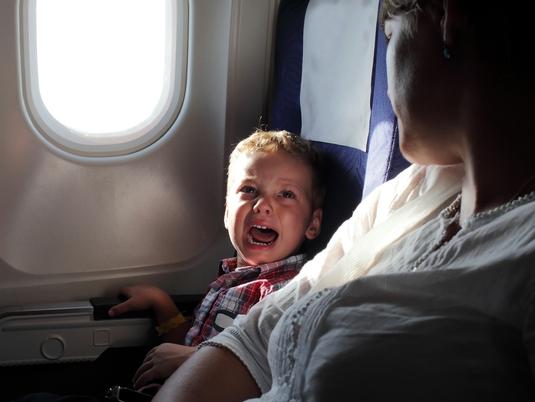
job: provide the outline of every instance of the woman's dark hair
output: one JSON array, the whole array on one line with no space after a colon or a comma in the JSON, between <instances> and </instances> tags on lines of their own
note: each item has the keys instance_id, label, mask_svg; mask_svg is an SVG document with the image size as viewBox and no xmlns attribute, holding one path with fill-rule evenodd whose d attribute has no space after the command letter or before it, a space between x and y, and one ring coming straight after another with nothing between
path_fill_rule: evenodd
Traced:
<instances>
[{"instance_id":1,"label":"woman's dark hair","mask_svg":"<svg viewBox=\"0 0 535 402\"><path fill-rule=\"evenodd\" d=\"M527 55L533 47L532 21L535 9L535 1L512 1L508 3L480 0L455 0L458 11L464 15L474 47L470 49L481 61L498 67L504 75L513 79L520 74L523 82L532 81L533 70L535 66ZM433 12L437 18L442 18L443 0L382 0L380 14L380 23L384 26L384 21L394 16L405 15L408 19L409 27L413 29L417 26L418 15L423 12Z\"/></svg>"}]
</instances>

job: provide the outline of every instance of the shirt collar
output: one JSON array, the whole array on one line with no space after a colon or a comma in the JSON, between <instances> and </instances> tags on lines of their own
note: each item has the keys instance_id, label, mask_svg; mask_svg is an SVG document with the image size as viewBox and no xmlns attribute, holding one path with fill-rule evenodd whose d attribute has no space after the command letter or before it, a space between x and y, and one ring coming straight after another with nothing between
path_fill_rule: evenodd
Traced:
<instances>
[{"instance_id":1,"label":"shirt collar","mask_svg":"<svg viewBox=\"0 0 535 402\"><path fill-rule=\"evenodd\" d=\"M290 265L298 263L306 260L306 254L297 254L299 255L294 255L281 260L276 261L262 264L254 266L247 266L237 267L237 257L233 257L220 260L220 273L228 273L234 271L243 271L253 269L262 271L263 270L284 265Z\"/></svg>"}]
</instances>

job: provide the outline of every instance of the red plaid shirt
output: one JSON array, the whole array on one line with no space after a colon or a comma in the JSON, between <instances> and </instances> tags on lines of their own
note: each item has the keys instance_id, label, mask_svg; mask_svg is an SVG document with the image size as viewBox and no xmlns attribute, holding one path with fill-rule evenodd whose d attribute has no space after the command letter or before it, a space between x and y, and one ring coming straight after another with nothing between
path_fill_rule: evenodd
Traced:
<instances>
[{"instance_id":1,"label":"red plaid shirt","mask_svg":"<svg viewBox=\"0 0 535 402\"><path fill-rule=\"evenodd\" d=\"M213 282L209 286L208 292L196 310L194 323L186 335L184 344L194 346L213 337L230 325L236 316L240 314L246 314L252 306L261 300L270 293L279 289L283 286L297 274L306 260L304 253L275 262L255 266L237 267L237 258L232 258L221 260L221 269L223 273Z\"/></svg>"}]
</instances>

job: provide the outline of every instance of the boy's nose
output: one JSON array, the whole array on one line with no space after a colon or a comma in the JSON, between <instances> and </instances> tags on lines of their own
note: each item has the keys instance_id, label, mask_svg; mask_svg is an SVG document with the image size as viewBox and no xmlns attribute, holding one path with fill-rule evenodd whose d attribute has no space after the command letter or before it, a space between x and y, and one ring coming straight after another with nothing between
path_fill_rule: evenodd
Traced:
<instances>
[{"instance_id":1,"label":"boy's nose","mask_svg":"<svg viewBox=\"0 0 535 402\"><path fill-rule=\"evenodd\" d=\"M253 211L256 213L260 213L271 214L272 212L272 208L270 203L269 200L264 197L259 197L253 207Z\"/></svg>"}]
</instances>

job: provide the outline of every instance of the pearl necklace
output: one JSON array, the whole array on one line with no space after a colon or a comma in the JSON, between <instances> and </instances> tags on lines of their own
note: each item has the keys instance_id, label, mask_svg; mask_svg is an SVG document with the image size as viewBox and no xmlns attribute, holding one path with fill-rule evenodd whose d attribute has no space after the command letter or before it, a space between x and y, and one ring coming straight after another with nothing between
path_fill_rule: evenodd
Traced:
<instances>
[{"instance_id":1,"label":"pearl necklace","mask_svg":"<svg viewBox=\"0 0 535 402\"><path fill-rule=\"evenodd\" d=\"M444 229L438 239L432 244L430 248L410 265L409 271L417 271L420 265L434 252L439 249L451 240L462 228L459 224L460 209L461 203L461 193L459 193L453 202L439 213L442 219L451 220L446 224ZM522 195L506 203L493 208L476 213L469 217L466 223L471 224L476 221L505 213L523 204L535 199L535 190L527 194Z\"/></svg>"},{"instance_id":2,"label":"pearl necklace","mask_svg":"<svg viewBox=\"0 0 535 402\"><path fill-rule=\"evenodd\" d=\"M535 191L533 191L524 195L521 195L510 201L506 203L490 209L479 212L474 214L468 218L467 223L486 218L495 215L504 213L510 211L518 206L530 201L535 198Z\"/></svg>"}]
</instances>

